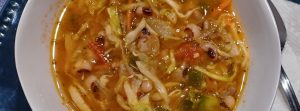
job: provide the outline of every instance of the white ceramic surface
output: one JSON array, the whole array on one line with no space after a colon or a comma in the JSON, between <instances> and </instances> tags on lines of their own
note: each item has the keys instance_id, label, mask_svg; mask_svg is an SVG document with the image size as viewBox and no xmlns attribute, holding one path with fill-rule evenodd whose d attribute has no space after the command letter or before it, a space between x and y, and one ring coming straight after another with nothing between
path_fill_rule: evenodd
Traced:
<instances>
[{"instance_id":1,"label":"white ceramic surface","mask_svg":"<svg viewBox=\"0 0 300 111\"><path fill-rule=\"evenodd\" d=\"M36 111L61 111L66 109L61 103L58 93L56 91L52 76L50 69L50 39L53 26L62 8L62 4L58 2L59 0L29 0L23 13L17 32L15 55L18 74L25 94L32 109ZM274 20L270 10L267 4L266 0L234 0L237 12L241 19L242 24L247 37L251 55L251 62L248 79L243 97L238 108L238 111L266 111L270 109L276 92L279 77L280 61L280 50L278 34Z\"/></svg>"}]
</instances>

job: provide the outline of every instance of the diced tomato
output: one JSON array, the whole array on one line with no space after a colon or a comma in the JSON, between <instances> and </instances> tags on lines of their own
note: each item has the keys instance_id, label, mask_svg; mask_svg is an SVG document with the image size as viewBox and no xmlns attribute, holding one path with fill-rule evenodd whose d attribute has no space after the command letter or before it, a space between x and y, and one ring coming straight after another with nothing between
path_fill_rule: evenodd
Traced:
<instances>
[{"instance_id":1,"label":"diced tomato","mask_svg":"<svg viewBox=\"0 0 300 111\"><path fill-rule=\"evenodd\" d=\"M104 49L103 45L101 45L96 42L90 42L88 45L88 46L93 52L96 56L99 63L102 64L107 62L107 60L104 55Z\"/></svg>"},{"instance_id":2,"label":"diced tomato","mask_svg":"<svg viewBox=\"0 0 300 111\"><path fill-rule=\"evenodd\" d=\"M177 51L175 57L176 55L176 59L181 60L188 63L195 64L198 60L199 62L199 57L201 62L202 57L205 52L200 46L200 45L194 42L186 42L188 43L184 43L180 45Z\"/></svg>"}]
</instances>

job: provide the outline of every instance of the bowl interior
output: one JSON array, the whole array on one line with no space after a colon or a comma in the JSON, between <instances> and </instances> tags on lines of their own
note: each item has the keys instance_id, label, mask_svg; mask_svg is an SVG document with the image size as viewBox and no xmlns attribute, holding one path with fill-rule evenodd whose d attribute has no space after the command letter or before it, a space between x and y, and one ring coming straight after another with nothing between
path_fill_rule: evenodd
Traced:
<instances>
[{"instance_id":1,"label":"bowl interior","mask_svg":"<svg viewBox=\"0 0 300 111\"><path fill-rule=\"evenodd\" d=\"M63 1L59 0L30 0L27 4L22 16L17 32L15 51L16 64L19 77L24 91L30 105L33 110L44 111L56 111L67 110L62 104L59 95L56 90L50 68L50 41L52 30L57 18L59 15L63 6ZM280 52L279 39L275 23L271 11L268 6L266 0L234 0L236 10L241 20L248 42L251 56L251 60L247 83L242 99L238 108L239 111L247 111L251 110L256 111L264 111L270 109L275 95L279 78L280 64Z\"/></svg>"}]
</instances>

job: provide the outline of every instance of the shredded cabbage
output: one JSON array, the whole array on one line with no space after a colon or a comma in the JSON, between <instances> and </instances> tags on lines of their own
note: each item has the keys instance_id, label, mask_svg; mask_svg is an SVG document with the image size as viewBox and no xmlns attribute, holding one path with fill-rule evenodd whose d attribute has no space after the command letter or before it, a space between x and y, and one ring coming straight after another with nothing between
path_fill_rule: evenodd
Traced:
<instances>
[{"instance_id":1,"label":"shredded cabbage","mask_svg":"<svg viewBox=\"0 0 300 111\"><path fill-rule=\"evenodd\" d=\"M142 82L142 80L138 78L133 78L131 82L131 87L134 92L137 93L140 86L141 86Z\"/></svg>"},{"instance_id":2,"label":"shredded cabbage","mask_svg":"<svg viewBox=\"0 0 300 111\"><path fill-rule=\"evenodd\" d=\"M189 24L188 23L187 28L191 29L192 33L193 31L193 36L196 37L200 37L201 31L200 33L201 28L195 24Z\"/></svg>"},{"instance_id":3,"label":"shredded cabbage","mask_svg":"<svg viewBox=\"0 0 300 111\"><path fill-rule=\"evenodd\" d=\"M137 91L135 91L135 89L131 86L130 85L128 81L125 81L124 85L124 89L127 97L128 104L129 104L132 111L152 111L152 110L149 99L149 94L144 95L139 101L137 95ZM134 84L132 85L136 85L138 84Z\"/></svg>"},{"instance_id":4,"label":"shredded cabbage","mask_svg":"<svg viewBox=\"0 0 300 111\"><path fill-rule=\"evenodd\" d=\"M146 27L150 33L150 34L154 34L152 35L157 36L158 35L157 31L156 33L154 29L152 29L146 22Z\"/></svg>"},{"instance_id":5,"label":"shredded cabbage","mask_svg":"<svg viewBox=\"0 0 300 111\"><path fill-rule=\"evenodd\" d=\"M149 104L139 103L135 105L132 109L132 111L153 111L150 105Z\"/></svg>"},{"instance_id":6,"label":"shredded cabbage","mask_svg":"<svg viewBox=\"0 0 300 111\"><path fill-rule=\"evenodd\" d=\"M114 41L115 47L119 47L121 43L121 41L116 35L115 37L115 33L114 35L111 28L108 24L105 28L105 30L108 40L112 41L113 43Z\"/></svg>"},{"instance_id":7,"label":"shredded cabbage","mask_svg":"<svg viewBox=\"0 0 300 111\"><path fill-rule=\"evenodd\" d=\"M107 7L107 11L109 15L110 20L109 18L109 21L110 25L115 35L118 37L122 34L121 29L120 19L118 14L118 10L117 7L113 6L112 6L108 8Z\"/></svg>"},{"instance_id":8,"label":"shredded cabbage","mask_svg":"<svg viewBox=\"0 0 300 111\"><path fill-rule=\"evenodd\" d=\"M89 6L87 6L89 9L89 13L92 15L94 15L96 11L98 11L97 14L98 14L103 10L104 10L105 7L103 6L105 5L107 0L86 0L86 4Z\"/></svg>"},{"instance_id":9,"label":"shredded cabbage","mask_svg":"<svg viewBox=\"0 0 300 111\"><path fill-rule=\"evenodd\" d=\"M142 31L142 29L146 26L146 22L144 18L143 18L139 24L138 24L137 28L136 28L132 31L128 33L125 37L125 44L128 45L133 42L133 41L137 39L138 33Z\"/></svg>"},{"instance_id":10,"label":"shredded cabbage","mask_svg":"<svg viewBox=\"0 0 300 111\"><path fill-rule=\"evenodd\" d=\"M74 102L80 110L85 111L91 111L90 107L87 105L85 101L81 95L79 91L76 87L72 86L71 85L68 89L71 97Z\"/></svg>"},{"instance_id":11,"label":"shredded cabbage","mask_svg":"<svg viewBox=\"0 0 300 111\"><path fill-rule=\"evenodd\" d=\"M199 7L197 8L193 8L195 9L190 10L184 14L179 11L181 8L175 1L171 0L162 0L165 2L169 5L171 6L178 16L178 17L186 19L187 18L191 16L193 12L199 9Z\"/></svg>"},{"instance_id":12,"label":"shredded cabbage","mask_svg":"<svg viewBox=\"0 0 300 111\"><path fill-rule=\"evenodd\" d=\"M132 88L127 80L126 82L125 80L124 84L124 88L127 98L128 104L132 106L133 106L138 103L138 99L136 94L132 89Z\"/></svg>"},{"instance_id":13,"label":"shredded cabbage","mask_svg":"<svg viewBox=\"0 0 300 111\"><path fill-rule=\"evenodd\" d=\"M174 55L174 51L172 50L170 50L170 54L169 57L170 55L170 59L171 65L168 67L167 72L169 74L171 74L176 68L176 61Z\"/></svg>"},{"instance_id":14,"label":"shredded cabbage","mask_svg":"<svg viewBox=\"0 0 300 111\"><path fill-rule=\"evenodd\" d=\"M122 74L119 78L119 79L116 84L114 89L115 93L118 93L122 87L123 84L126 79L127 78L123 75Z\"/></svg>"},{"instance_id":15,"label":"shredded cabbage","mask_svg":"<svg viewBox=\"0 0 300 111\"><path fill-rule=\"evenodd\" d=\"M130 110L130 108L126 103L126 102L121 95L117 94L116 99L118 103L122 108L126 110Z\"/></svg>"},{"instance_id":16,"label":"shredded cabbage","mask_svg":"<svg viewBox=\"0 0 300 111\"><path fill-rule=\"evenodd\" d=\"M156 88L163 98L164 100L167 104L169 103L169 99L166 88L164 86L161 82L150 70L150 69L147 68L146 64L140 61L137 61L136 63L141 73L143 74L151 80L152 80Z\"/></svg>"},{"instance_id":17,"label":"shredded cabbage","mask_svg":"<svg viewBox=\"0 0 300 111\"><path fill-rule=\"evenodd\" d=\"M140 102L146 104L150 104L149 95L149 93L147 94L142 97L141 96Z\"/></svg>"},{"instance_id":18,"label":"shredded cabbage","mask_svg":"<svg viewBox=\"0 0 300 111\"><path fill-rule=\"evenodd\" d=\"M223 81L227 82L228 81L232 81L235 77L237 74L237 67L236 63L233 67L233 74L230 76L220 76L220 74L217 74L210 72L203 68L198 66L197 65L194 69L199 71L211 78L219 81Z\"/></svg>"},{"instance_id":19,"label":"shredded cabbage","mask_svg":"<svg viewBox=\"0 0 300 111\"><path fill-rule=\"evenodd\" d=\"M121 6L120 10L125 11L126 10L130 10L134 9L138 7L142 7L145 6L145 3L141 2L137 2L139 3L132 3L124 5Z\"/></svg>"},{"instance_id":20,"label":"shredded cabbage","mask_svg":"<svg viewBox=\"0 0 300 111\"><path fill-rule=\"evenodd\" d=\"M183 91L178 89L173 90L172 92L170 92L168 96L177 96L181 95Z\"/></svg>"}]
</instances>

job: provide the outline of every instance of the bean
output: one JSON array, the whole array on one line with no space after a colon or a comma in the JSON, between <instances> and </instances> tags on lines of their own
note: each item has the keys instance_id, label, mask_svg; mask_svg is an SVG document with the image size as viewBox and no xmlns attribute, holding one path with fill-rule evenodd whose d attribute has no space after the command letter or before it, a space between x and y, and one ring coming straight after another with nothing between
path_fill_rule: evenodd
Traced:
<instances>
[{"instance_id":1,"label":"bean","mask_svg":"<svg viewBox=\"0 0 300 111\"><path fill-rule=\"evenodd\" d=\"M152 94L150 98L152 99L150 100L157 101L161 101L162 99L161 95L157 92L156 92Z\"/></svg>"},{"instance_id":2,"label":"bean","mask_svg":"<svg viewBox=\"0 0 300 111\"><path fill-rule=\"evenodd\" d=\"M235 100L234 97L230 96L225 96L223 99L223 101L227 107L232 108L233 108L235 104Z\"/></svg>"},{"instance_id":3,"label":"bean","mask_svg":"<svg viewBox=\"0 0 300 111\"><path fill-rule=\"evenodd\" d=\"M147 92L151 91L153 87L151 83L147 80L145 80L142 82L141 89L143 92Z\"/></svg>"},{"instance_id":4,"label":"bean","mask_svg":"<svg viewBox=\"0 0 300 111\"><path fill-rule=\"evenodd\" d=\"M151 16L153 12L151 8L147 7L143 7L142 10L144 15Z\"/></svg>"}]
</instances>

